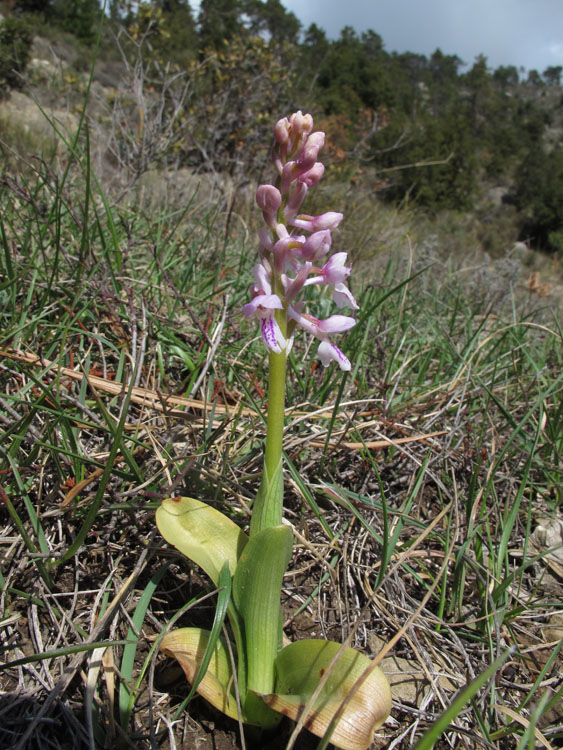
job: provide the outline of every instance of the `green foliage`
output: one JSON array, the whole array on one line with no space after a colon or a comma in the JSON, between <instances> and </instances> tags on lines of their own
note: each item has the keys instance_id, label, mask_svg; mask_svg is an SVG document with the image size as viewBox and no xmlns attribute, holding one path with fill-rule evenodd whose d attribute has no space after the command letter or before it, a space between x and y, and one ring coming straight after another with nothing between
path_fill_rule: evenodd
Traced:
<instances>
[{"instance_id":1,"label":"green foliage","mask_svg":"<svg viewBox=\"0 0 563 750\"><path fill-rule=\"evenodd\" d=\"M527 83L529 86L536 87L540 87L544 84L541 77L537 70L533 69L528 72Z\"/></svg>"},{"instance_id":2,"label":"green foliage","mask_svg":"<svg viewBox=\"0 0 563 750\"><path fill-rule=\"evenodd\" d=\"M12 18L7 18L0 22L0 94L11 88L21 88L23 81L22 76L31 56L32 33L27 22L23 20Z\"/></svg>"},{"instance_id":3,"label":"green foliage","mask_svg":"<svg viewBox=\"0 0 563 750\"><path fill-rule=\"evenodd\" d=\"M559 65L557 66L549 66L543 71L542 76L546 83L551 86L557 86L561 85L561 76L563 72L563 66Z\"/></svg>"},{"instance_id":4,"label":"green foliage","mask_svg":"<svg viewBox=\"0 0 563 750\"><path fill-rule=\"evenodd\" d=\"M428 116L411 124L406 132L405 145L388 153L388 159L382 158L382 162L392 169L396 166L401 167L390 173L386 194L391 200L400 201L406 197L427 208L434 210L446 208L467 209L471 207L475 184L475 161L473 153L473 142L468 120L461 111L453 107L438 120Z\"/></svg>"},{"instance_id":5,"label":"green foliage","mask_svg":"<svg viewBox=\"0 0 563 750\"><path fill-rule=\"evenodd\" d=\"M508 66L500 66L493 72L493 79L502 90L518 85L519 81L519 75L518 70L515 66L512 65Z\"/></svg>"},{"instance_id":6,"label":"green foliage","mask_svg":"<svg viewBox=\"0 0 563 750\"><path fill-rule=\"evenodd\" d=\"M292 12L286 10L279 0L244 0L243 5L247 29L253 35L262 35L266 33L270 40L276 43L288 42L293 44L297 44L301 23Z\"/></svg>"},{"instance_id":7,"label":"green foliage","mask_svg":"<svg viewBox=\"0 0 563 750\"><path fill-rule=\"evenodd\" d=\"M52 12L53 6L52 0L14 0L13 6L15 11L19 13L35 14L39 14L46 18L50 16Z\"/></svg>"},{"instance_id":8,"label":"green foliage","mask_svg":"<svg viewBox=\"0 0 563 750\"><path fill-rule=\"evenodd\" d=\"M53 19L54 23L65 31L73 34L82 41L88 43L92 43L95 38L96 25L101 11L98 0L54 0L53 11Z\"/></svg>"},{"instance_id":9,"label":"green foliage","mask_svg":"<svg viewBox=\"0 0 563 750\"><path fill-rule=\"evenodd\" d=\"M233 175L250 174L260 169L271 137L271 127L285 106L293 86L294 73L284 60L291 55L291 47L286 45L274 49L259 37L243 36L234 40L223 50L209 56L204 64L193 64L188 71L194 92L194 98L186 112L194 127L176 153L182 162L211 171L219 171Z\"/></svg>"},{"instance_id":10,"label":"green foliage","mask_svg":"<svg viewBox=\"0 0 563 750\"><path fill-rule=\"evenodd\" d=\"M158 51L165 60L169 60L181 66L187 65L196 55L198 42L192 10L187 0L160 0L159 4L163 12L163 42L157 45Z\"/></svg>"},{"instance_id":11,"label":"green foliage","mask_svg":"<svg viewBox=\"0 0 563 750\"><path fill-rule=\"evenodd\" d=\"M522 235L540 247L555 252L560 252L563 233L563 147L556 148L549 152L539 144L529 152L518 170L513 197L517 207L523 215Z\"/></svg>"},{"instance_id":12,"label":"green foliage","mask_svg":"<svg viewBox=\"0 0 563 750\"><path fill-rule=\"evenodd\" d=\"M204 50L209 49L222 50L226 48L229 41L240 35L242 27L239 15L242 10L240 0L202 0L198 17L200 46Z\"/></svg>"},{"instance_id":13,"label":"green foliage","mask_svg":"<svg viewBox=\"0 0 563 750\"><path fill-rule=\"evenodd\" d=\"M384 51L381 38L370 30L359 37L351 27L345 27L342 31L339 39L330 45L318 66L316 85L319 102L326 114L344 114L354 121L362 109L366 107L375 109L392 104L394 99L393 87L385 64L388 56Z\"/></svg>"}]
</instances>

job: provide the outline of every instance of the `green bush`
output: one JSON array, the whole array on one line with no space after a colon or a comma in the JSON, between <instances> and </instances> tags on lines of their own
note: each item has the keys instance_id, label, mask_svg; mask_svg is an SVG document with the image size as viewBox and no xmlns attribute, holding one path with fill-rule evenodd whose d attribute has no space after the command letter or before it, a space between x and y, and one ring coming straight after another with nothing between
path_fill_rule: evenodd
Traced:
<instances>
[{"instance_id":1,"label":"green bush","mask_svg":"<svg viewBox=\"0 0 563 750\"><path fill-rule=\"evenodd\" d=\"M11 88L21 88L23 81L22 75L31 57L32 33L28 24L23 20L12 18L6 18L0 22L0 94Z\"/></svg>"},{"instance_id":2,"label":"green bush","mask_svg":"<svg viewBox=\"0 0 563 750\"><path fill-rule=\"evenodd\" d=\"M539 145L529 151L519 168L512 197L517 208L522 213L523 221L521 237L530 241L535 247L556 253L561 251L561 237L563 237L563 148L557 147L549 151Z\"/></svg>"}]
</instances>

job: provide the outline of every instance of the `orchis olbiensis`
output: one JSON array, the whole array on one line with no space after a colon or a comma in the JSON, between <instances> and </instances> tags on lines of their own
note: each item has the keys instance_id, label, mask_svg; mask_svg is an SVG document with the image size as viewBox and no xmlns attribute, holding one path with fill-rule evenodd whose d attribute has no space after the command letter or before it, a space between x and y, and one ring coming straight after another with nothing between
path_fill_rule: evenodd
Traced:
<instances>
[{"instance_id":1,"label":"orchis olbiensis","mask_svg":"<svg viewBox=\"0 0 563 750\"><path fill-rule=\"evenodd\" d=\"M324 172L324 165L316 159L324 143L325 133L318 131L313 133L313 119L310 114L303 115L300 111L277 122L274 131L274 144L272 150L272 160L278 174L276 185L266 184L257 188L256 199L266 225L259 232L261 261L253 269L255 283L251 288L252 301L244 306L245 317L260 319L263 341L269 350L276 353L290 352L296 327L300 326L320 340L317 355L325 367L334 359L344 371L352 369L349 360L329 338L330 334L346 331L356 324L352 317L339 314L320 320L303 311L304 303L296 300L303 288L312 285L328 285L332 287L332 299L339 308L359 309L357 303L345 282L352 269L346 265L347 253L339 251L327 259L332 243L332 232L340 223L343 217L341 213L331 212L313 216L298 213L309 189L318 183Z\"/></svg>"},{"instance_id":2,"label":"orchis olbiensis","mask_svg":"<svg viewBox=\"0 0 563 750\"><path fill-rule=\"evenodd\" d=\"M375 728L385 720L391 707L391 692L384 674L363 654L330 641L308 639L284 645L280 600L284 576L292 554L293 536L291 527L283 522L283 447L286 365L296 326L300 326L320 340L318 355L325 366L335 359L343 370L351 370L349 359L329 340L331 334L351 329L355 319L339 314L319 320L304 311L304 302L297 299L303 288L313 285L328 285L337 307L359 308L345 282L350 273L345 251L329 256L333 231L343 218L340 213L329 212L315 217L298 213L308 189L319 181L325 169L316 157L325 140L323 132L312 132L313 117L298 112L277 122L272 157L279 176L276 185L260 185L256 197L266 225L260 231L260 262L255 267L251 301L243 307L246 317L260 319L263 339L269 351L267 425L262 480L254 501L248 535L219 510L194 498L167 498L157 511L157 523L162 535L207 573L221 594L212 631L189 627L171 631L162 638L161 649L178 660L195 689L221 711L260 729L276 728L283 715L304 721L307 728L345 750L368 750ZM225 613L229 618L236 651L236 675L233 669L232 650L219 634Z\"/></svg>"}]
</instances>

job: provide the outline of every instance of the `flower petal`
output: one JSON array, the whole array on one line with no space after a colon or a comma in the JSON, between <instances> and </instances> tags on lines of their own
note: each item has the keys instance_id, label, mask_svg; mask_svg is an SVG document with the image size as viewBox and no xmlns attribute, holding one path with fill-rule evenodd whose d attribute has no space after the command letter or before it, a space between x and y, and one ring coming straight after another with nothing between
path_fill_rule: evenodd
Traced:
<instances>
[{"instance_id":1,"label":"flower petal","mask_svg":"<svg viewBox=\"0 0 563 750\"><path fill-rule=\"evenodd\" d=\"M354 297L348 288L343 282L335 284L332 298L333 300L339 308L347 307L353 309L360 309Z\"/></svg>"},{"instance_id":2,"label":"flower petal","mask_svg":"<svg viewBox=\"0 0 563 750\"><path fill-rule=\"evenodd\" d=\"M270 271L262 264L256 264L253 269L253 274L257 284L258 289L262 290L265 294L270 295L271 293L271 284L270 280L271 276Z\"/></svg>"},{"instance_id":3,"label":"flower petal","mask_svg":"<svg viewBox=\"0 0 563 750\"><path fill-rule=\"evenodd\" d=\"M277 295L259 294L248 303L243 306L244 314L247 318L255 317L260 319L264 318L271 317L272 311L276 309L283 309L283 304Z\"/></svg>"},{"instance_id":4,"label":"flower petal","mask_svg":"<svg viewBox=\"0 0 563 750\"><path fill-rule=\"evenodd\" d=\"M343 371L351 371L351 364L350 362L340 349L333 344L327 339L321 341L317 351L317 355L324 367L328 366L332 360L336 361Z\"/></svg>"},{"instance_id":5,"label":"flower petal","mask_svg":"<svg viewBox=\"0 0 563 750\"><path fill-rule=\"evenodd\" d=\"M286 347L287 343L277 322L273 316L262 320L261 327L263 341L266 347L275 353L281 353Z\"/></svg>"},{"instance_id":6,"label":"flower petal","mask_svg":"<svg viewBox=\"0 0 563 750\"><path fill-rule=\"evenodd\" d=\"M347 316L339 315L334 315L324 320L320 320L318 326L320 332L325 334L346 331L353 327L356 323L355 319Z\"/></svg>"}]
</instances>

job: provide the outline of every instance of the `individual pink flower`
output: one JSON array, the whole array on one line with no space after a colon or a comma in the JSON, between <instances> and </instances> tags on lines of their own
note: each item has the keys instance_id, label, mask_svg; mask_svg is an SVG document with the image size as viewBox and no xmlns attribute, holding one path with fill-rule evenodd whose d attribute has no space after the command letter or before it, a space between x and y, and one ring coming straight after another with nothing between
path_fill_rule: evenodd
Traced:
<instances>
[{"instance_id":1,"label":"individual pink flower","mask_svg":"<svg viewBox=\"0 0 563 750\"><path fill-rule=\"evenodd\" d=\"M311 234L302 245L300 253L300 257L304 260L309 260L313 262L317 261L327 255L331 248L332 242L332 236L330 230L321 230Z\"/></svg>"},{"instance_id":2,"label":"individual pink flower","mask_svg":"<svg viewBox=\"0 0 563 750\"><path fill-rule=\"evenodd\" d=\"M291 222L299 210L306 196L308 188L306 183L298 181L289 194L287 202L283 212L284 217L287 221Z\"/></svg>"},{"instance_id":3,"label":"individual pink flower","mask_svg":"<svg viewBox=\"0 0 563 750\"><path fill-rule=\"evenodd\" d=\"M249 303L245 304L243 308L245 316L248 318L253 318L264 319L270 317L275 309L283 309L283 304L277 295L271 294L257 293Z\"/></svg>"},{"instance_id":4,"label":"individual pink flower","mask_svg":"<svg viewBox=\"0 0 563 750\"><path fill-rule=\"evenodd\" d=\"M288 317L310 333L321 340L317 353L323 365L326 366L333 360L337 362L342 370L350 370L351 366L349 361L341 351L341 350L332 343L329 338L329 334L342 332L348 330L355 325L356 321L351 317L340 315L334 315L324 320L319 320L310 315L301 313L298 309L291 306L288 309Z\"/></svg>"},{"instance_id":5,"label":"individual pink flower","mask_svg":"<svg viewBox=\"0 0 563 750\"><path fill-rule=\"evenodd\" d=\"M283 118L278 121L274 127L274 135L275 143L281 147L286 148L289 142L290 130L290 124L288 118Z\"/></svg>"},{"instance_id":6,"label":"individual pink flower","mask_svg":"<svg viewBox=\"0 0 563 750\"><path fill-rule=\"evenodd\" d=\"M319 131L308 136L298 154L295 161L292 166L293 175L295 179L312 169L317 161L319 152L324 145L325 135L323 132Z\"/></svg>"},{"instance_id":7,"label":"individual pink flower","mask_svg":"<svg viewBox=\"0 0 563 750\"><path fill-rule=\"evenodd\" d=\"M334 254L324 266L320 270L320 274L308 280L306 285L317 284L328 284L333 285L340 284L351 274L351 268L344 265L347 258L347 253L341 252Z\"/></svg>"},{"instance_id":8,"label":"individual pink flower","mask_svg":"<svg viewBox=\"0 0 563 750\"><path fill-rule=\"evenodd\" d=\"M302 266L296 276L293 280L288 280L288 284L284 296L286 303L291 303L299 293L307 282L307 276L308 276L313 265L309 262L305 262Z\"/></svg>"}]
</instances>

